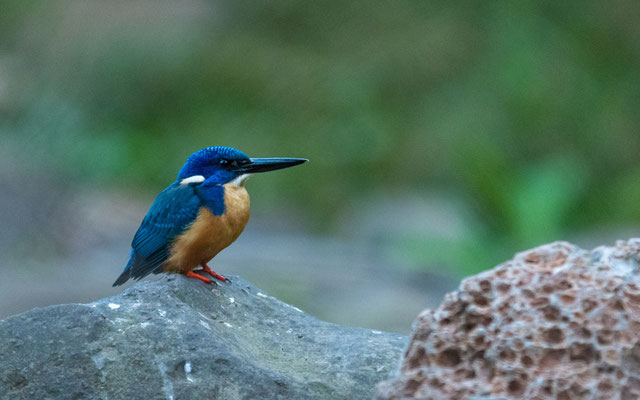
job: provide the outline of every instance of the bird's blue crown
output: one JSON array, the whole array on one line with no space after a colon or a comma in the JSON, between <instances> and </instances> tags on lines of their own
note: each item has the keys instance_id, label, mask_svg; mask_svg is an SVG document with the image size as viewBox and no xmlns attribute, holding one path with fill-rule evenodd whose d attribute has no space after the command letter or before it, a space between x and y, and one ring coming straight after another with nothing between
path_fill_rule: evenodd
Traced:
<instances>
[{"instance_id":1,"label":"bird's blue crown","mask_svg":"<svg viewBox=\"0 0 640 400\"><path fill-rule=\"evenodd\" d=\"M190 155L179 172L178 176L178 180L182 180L193 176L200 175L206 179L207 184L224 184L236 178L239 174L233 170L232 166L249 162L250 158L244 153L234 148L223 146L212 146L200 150Z\"/></svg>"}]
</instances>

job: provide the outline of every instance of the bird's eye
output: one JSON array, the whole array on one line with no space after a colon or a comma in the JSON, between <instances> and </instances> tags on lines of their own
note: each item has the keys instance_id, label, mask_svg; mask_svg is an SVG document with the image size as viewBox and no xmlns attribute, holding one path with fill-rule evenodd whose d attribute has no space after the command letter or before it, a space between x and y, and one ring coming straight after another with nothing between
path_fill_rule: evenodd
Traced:
<instances>
[{"instance_id":1,"label":"bird's eye","mask_svg":"<svg viewBox=\"0 0 640 400\"><path fill-rule=\"evenodd\" d=\"M227 167L229 164L230 163L229 160L224 159L220 159L222 160L219 160L219 165L223 167Z\"/></svg>"}]
</instances>

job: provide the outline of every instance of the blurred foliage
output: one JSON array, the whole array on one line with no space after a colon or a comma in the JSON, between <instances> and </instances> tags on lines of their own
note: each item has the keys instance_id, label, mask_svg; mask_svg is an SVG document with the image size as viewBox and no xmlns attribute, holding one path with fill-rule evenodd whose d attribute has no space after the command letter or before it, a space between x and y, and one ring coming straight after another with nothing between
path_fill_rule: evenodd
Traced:
<instances>
[{"instance_id":1,"label":"blurred foliage","mask_svg":"<svg viewBox=\"0 0 640 400\"><path fill-rule=\"evenodd\" d=\"M313 217L314 225L328 230L338 225L345 205L353 207L377 189L420 193L428 187L459 195L481 224L467 236L457 239L397 237L397 248L415 255L420 265L444 262L477 270L491 265L517 250L564 237L568 232L634 224L640 220L640 76L640 3L632 1L496 2L399 1L393 2L339 1L164 1L96 2L76 1L58 2L3 1L0 14L0 108L3 136L26 152L30 165L109 184L147 185L152 191L164 186L188 154L201 147L217 144L234 146L256 156L300 156L312 159L308 166L251 183L252 191L269 203L288 198Z\"/></svg>"}]
</instances>

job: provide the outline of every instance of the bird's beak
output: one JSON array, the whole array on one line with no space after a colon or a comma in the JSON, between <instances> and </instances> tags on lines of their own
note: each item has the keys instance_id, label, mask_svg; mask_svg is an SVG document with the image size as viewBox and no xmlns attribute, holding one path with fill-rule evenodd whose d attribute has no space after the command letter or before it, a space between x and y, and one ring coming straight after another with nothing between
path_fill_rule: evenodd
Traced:
<instances>
[{"instance_id":1,"label":"bird's beak","mask_svg":"<svg viewBox=\"0 0 640 400\"><path fill-rule=\"evenodd\" d=\"M235 169L236 173L245 173L250 174L277 170L287 168L304 163L309 160L302 158L251 158L249 163L242 165Z\"/></svg>"}]
</instances>

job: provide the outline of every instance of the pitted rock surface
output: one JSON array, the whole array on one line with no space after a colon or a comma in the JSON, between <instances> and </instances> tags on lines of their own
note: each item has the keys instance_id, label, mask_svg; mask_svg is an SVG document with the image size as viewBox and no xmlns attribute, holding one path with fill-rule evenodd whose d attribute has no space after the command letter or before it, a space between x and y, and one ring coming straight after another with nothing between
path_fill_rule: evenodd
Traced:
<instances>
[{"instance_id":1,"label":"pitted rock surface","mask_svg":"<svg viewBox=\"0 0 640 400\"><path fill-rule=\"evenodd\" d=\"M202 282L171 274L155 281L140 282L120 295L88 304L70 304L40 308L0 321L0 399L165 399L169 400L198 399L370 399L377 383L395 369L408 340L406 336L365 329L345 327L321 321L264 293L239 277L231 277L232 284L207 285Z\"/></svg>"},{"instance_id":2,"label":"pitted rock surface","mask_svg":"<svg viewBox=\"0 0 640 400\"><path fill-rule=\"evenodd\" d=\"M566 242L551 243L519 254L513 259L491 270L463 280L458 291L448 294L437 310L424 310L415 322L413 335L398 377L379 385L376 399L608 399L640 399L640 284L638 272L640 257L640 239L618 242L615 247L600 247L588 252Z\"/></svg>"}]
</instances>

